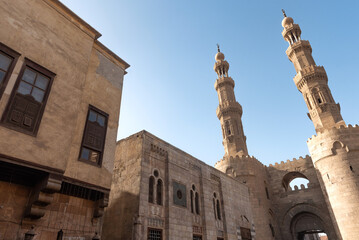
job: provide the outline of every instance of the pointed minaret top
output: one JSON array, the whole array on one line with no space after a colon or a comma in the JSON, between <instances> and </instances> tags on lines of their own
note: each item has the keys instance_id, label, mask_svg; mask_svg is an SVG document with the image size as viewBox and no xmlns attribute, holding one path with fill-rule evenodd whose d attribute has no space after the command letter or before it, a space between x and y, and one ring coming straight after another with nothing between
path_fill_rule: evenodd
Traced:
<instances>
[{"instance_id":1,"label":"pointed minaret top","mask_svg":"<svg viewBox=\"0 0 359 240\"><path fill-rule=\"evenodd\" d=\"M283 16L286 17L287 17L287 16L284 9L282 9Z\"/></svg>"},{"instance_id":2,"label":"pointed minaret top","mask_svg":"<svg viewBox=\"0 0 359 240\"><path fill-rule=\"evenodd\" d=\"M220 47L218 43L217 44L217 49L219 53L220 51Z\"/></svg>"}]
</instances>

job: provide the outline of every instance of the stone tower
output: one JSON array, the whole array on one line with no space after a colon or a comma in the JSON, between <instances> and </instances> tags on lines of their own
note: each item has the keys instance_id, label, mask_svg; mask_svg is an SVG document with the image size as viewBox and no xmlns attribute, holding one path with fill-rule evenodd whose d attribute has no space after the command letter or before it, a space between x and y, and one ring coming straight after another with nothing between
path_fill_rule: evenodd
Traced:
<instances>
[{"instance_id":1,"label":"stone tower","mask_svg":"<svg viewBox=\"0 0 359 240\"><path fill-rule=\"evenodd\" d=\"M223 138L223 143L226 155L230 155L234 156L236 154L244 155L248 155L246 143L246 138L244 134L241 118L242 114L242 108L240 104L236 101L234 92L234 88L235 84L232 78L228 76L229 64L225 59L224 54L220 52L219 45L218 47L218 52L215 57L216 63L215 61L214 69L218 76L215 84L215 88L218 94L219 101L219 105L216 112L217 116L220 121L222 130Z\"/></svg>"},{"instance_id":2,"label":"stone tower","mask_svg":"<svg viewBox=\"0 0 359 240\"><path fill-rule=\"evenodd\" d=\"M272 208L270 199L266 192L267 190L265 186L269 181L268 176L263 165L253 156L249 156L246 144L246 137L244 134L241 118L242 114L242 106L235 100L234 88L235 84L232 78L228 76L229 65L224 56L218 48L218 52L215 57L215 61L214 69L218 76L215 84L215 88L218 94L219 101L219 105L217 109L217 115L220 121L223 135L223 142L225 153L224 158L216 163L215 168L231 176L247 186L249 189L250 199L253 215L252 230L251 228L252 239L269 240L275 239L270 227L271 226L277 229L276 221L270 215L268 210ZM240 228L236 231L240 232Z\"/></svg>"},{"instance_id":3,"label":"stone tower","mask_svg":"<svg viewBox=\"0 0 359 240\"><path fill-rule=\"evenodd\" d=\"M312 50L308 41L301 40L301 31L299 26L295 24L292 18L286 16L284 12L284 18L281 25L285 28L282 33L283 37L290 44L286 52L291 62L293 62L297 75L293 78L298 89L302 94L309 110L308 116L312 120L316 130L317 135L308 140L307 144L320 181L321 187L331 212L332 218L337 226L336 230L338 235L344 240L357 239L359 235L359 222L358 218L359 212L359 126L346 126L340 113L340 105L335 103L327 83L328 81L326 73L323 67L316 65L311 54Z\"/></svg>"}]
</instances>

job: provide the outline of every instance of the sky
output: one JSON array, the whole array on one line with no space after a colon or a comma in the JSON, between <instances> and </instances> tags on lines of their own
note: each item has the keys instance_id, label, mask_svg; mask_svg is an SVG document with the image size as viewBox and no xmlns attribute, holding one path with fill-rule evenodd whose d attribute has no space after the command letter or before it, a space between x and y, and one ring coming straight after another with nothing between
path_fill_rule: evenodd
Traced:
<instances>
[{"instance_id":1,"label":"sky","mask_svg":"<svg viewBox=\"0 0 359 240\"><path fill-rule=\"evenodd\" d=\"M96 0L60 0L69 8L103 35L98 40L131 65L124 79L118 134L118 140L124 138L144 129L180 149L212 166L224 156L220 123L216 115L218 99L214 86L217 76L213 69L217 42L230 65L229 74L236 82L235 91L236 98L243 108L242 120L249 153L266 165L295 158L309 154L306 142L315 133L314 126L307 116L308 110L301 94L294 84L295 69L285 54L288 44L281 35L282 8L301 26L303 40L309 40L313 49L313 56L317 64L325 67L329 80L329 86L336 102L340 103L342 115L347 124L358 124L359 84L358 79L359 25L359 1L292 1L284 0L268 1L230 0L226 1L200 0Z\"/></svg>"}]
</instances>

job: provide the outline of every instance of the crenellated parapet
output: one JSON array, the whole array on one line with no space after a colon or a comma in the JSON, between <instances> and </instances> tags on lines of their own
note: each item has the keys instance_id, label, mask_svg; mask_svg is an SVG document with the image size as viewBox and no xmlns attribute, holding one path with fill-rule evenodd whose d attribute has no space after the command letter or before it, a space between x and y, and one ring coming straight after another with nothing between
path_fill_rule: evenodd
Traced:
<instances>
[{"instance_id":1,"label":"crenellated parapet","mask_svg":"<svg viewBox=\"0 0 359 240\"><path fill-rule=\"evenodd\" d=\"M240 176L242 175L251 176L255 176L258 171L260 171L264 170L265 166L258 160L253 156L237 154L235 157L231 156L229 157L225 157L219 161L215 164L215 168L234 177Z\"/></svg>"},{"instance_id":2,"label":"crenellated parapet","mask_svg":"<svg viewBox=\"0 0 359 240\"><path fill-rule=\"evenodd\" d=\"M292 160L282 161L280 163L276 162L275 164L271 164L266 168L272 168L270 167L281 170L295 171L300 167L306 168L307 167L313 167L311 158L308 154L304 157L300 156L299 158L293 158Z\"/></svg>"},{"instance_id":3,"label":"crenellated parapet","mask_svg":"<svg viewBox=\"0 0 359 240\"><path fill-rule=\"evenodd\" d=\"M342 125L342 126L329 129L312 136L312 138L309 138L307 142L309 150L311 153L314 163L319 160L331 156L336 155L338 150L341 149L347 152L359 150L359 125L353 125L355 126L350 125L346 126Z\"/></svg>"}]
</instances>

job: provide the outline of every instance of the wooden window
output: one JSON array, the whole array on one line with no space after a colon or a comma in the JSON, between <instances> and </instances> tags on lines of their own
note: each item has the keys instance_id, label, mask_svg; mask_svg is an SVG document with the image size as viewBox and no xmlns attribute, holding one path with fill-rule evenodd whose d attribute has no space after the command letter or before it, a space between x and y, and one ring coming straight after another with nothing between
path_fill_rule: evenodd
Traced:
<instances>
[{"instance_id":1,"label":"wooden window","mask_svg":"<svg viewBox=\"0 0 359 240\"><path fill-rule=\"evenodd\" d=\"M148 200L150 203L154 203L154 196L153 191L154 193L154 188L155 180L153 176L152 175L149 179L149 196Z\"/></svg>"},{"instance_id":2,"label":"wooden window","mask_svg":"<svg viewBox=\"0 0 359 240\"><path fill-rule=\"evenodd\" d=\"M160 229L149 228L148 231L148 238L146 239L151 240L162 240L162 230Z\"/></svg>"},{"instance_id":3,"label":"wooden window","mask_svg":"<svg viewBox=\"0 0 359 240\"><path fill-rule=\"evenodd\" d=\"M162 187L163 189L162 185L163 187L162 180L160 179L158 179L157 184L157 197L156 195L157 199L156 200L158 205L162 205Z\"/></svg>"},{"instance_id":4,"label":"wooden window","mask_svg":"<svg viewBox=\"0 0 359 240\"><path fill-rule=\"evenodd\" d=\"M0 43L0 98L1 98L9 79L13 70L17 60L20 55L20 54L13 50Z\"/></svg>"},{"instance_id":5,"label":"wooden window","mask_svg":"<svg viewBox=\"0 0 359 240\"><path fill-rule=\"evenodd\" d=\"M24 64L20 72L11 95L9 102L3 116L2 121L6 127L31 135L36 136L41 120L55 74L26 58Z\"/></svg>"},{"instance_id":6,"label":"wooden window","mask_svg":"<svg viewBox=\"0 0 359 240\"><path fill-rule=\"evenodd\" d=\"M95 165L100 166L102 162L103 153L104 149L107 127L108 115L100 110L90 105L89 108L85 129L83 136L82 144L79 159Z\"/></svg>"}]
</instances>

